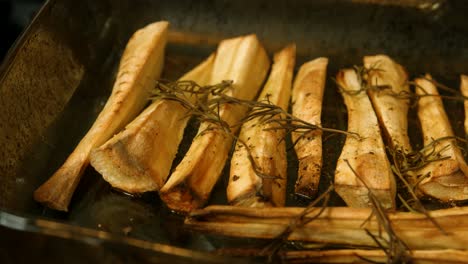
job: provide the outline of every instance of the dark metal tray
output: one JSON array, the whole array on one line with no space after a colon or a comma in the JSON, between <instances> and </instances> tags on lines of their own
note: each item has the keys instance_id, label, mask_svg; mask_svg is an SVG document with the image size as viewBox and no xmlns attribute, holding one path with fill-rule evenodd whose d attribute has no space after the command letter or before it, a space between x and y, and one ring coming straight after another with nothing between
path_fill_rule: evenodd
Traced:
<instances>
[{"instance_id":1,"label":"dark metal tray","mask_svg":"<svg viewBox=\"0 0 468 264\"><path fill-rule=\"evenodd\" d=\"M167 79L175 79L200 61L215 49L219 39L256 32L270 53L290 42L297 42L298 65L315 57L326 56L330 58L328 76L334 76L339 69L362 63L362 56L380 53L388 54L406 67L412 77L429 71L438 81L458 88L459 73L468 73L468 24L466 18L468 7L463 1L408 0L404 1L340 0L307 0L285 1L260 0L242 1L214 0L210 1L90 0L79 1L58 0L47 2L6 58L0 71L0 227L0 238L16 237L18 241L47 241L75 253L69 255L76 259L84 256L76 253L83 247L92 247L99 256L110 255L107 261L136 262L188 262L193 261L222 262L227 260L209 253L229 242L225 240L192 233L182 228L182 218L172 214L165 208L155 193L146 194L141 197L130 197L114 191L92 168L88 168L72 200L69 213L60 213L49 210L34 202L32 192L58 168L90 126L102 107L110 92L121 53L128 39L135 30L151 22L164 19L171 22L171 31L163 77ZM346 128L346 112L336 88L328 77L325 97L323 123L328 127ZM332 172L343 141L343 137L335 137L325 142L325 173ZM450 101L445 104L457 135L464 137L462 103ZM222 177L215 190L211 203L225 204L223 189L227 182ZM413 144L420 144L414 112L410 123ZM301 204L294 197L288 196L288 206ZM295 171L294 160L289 169ZM341 204L336 196L333 203Z\"/></svg>"}]
</instances>

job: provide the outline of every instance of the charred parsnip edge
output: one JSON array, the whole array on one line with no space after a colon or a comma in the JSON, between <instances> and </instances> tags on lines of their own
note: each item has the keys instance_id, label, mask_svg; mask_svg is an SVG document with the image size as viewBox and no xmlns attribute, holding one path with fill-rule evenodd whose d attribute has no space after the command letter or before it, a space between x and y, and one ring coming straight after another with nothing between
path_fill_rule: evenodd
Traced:
<instances>
[{"instance_id":1,"label":"charred parsnip edge","mask_svg":"<svg viewBox=\"0 0 468 264\"><path fill-rule=\"evenodd\" d=\"M179 102L167 99L158 99L149 106L121 132L113 137L100 147L92 151L90 156L91 164L113 187L129 193L139 193L151 191L158 191L163 185L169 175L171 166L183 136L184 130L190 117L186 108ZM215 56L214 54L179 79L180 81L187 80L193 81L199 85L207 85L210 77ZM183 98L193 103L195 96L188 94Z\"/></svg>"},{"instance_id":2,"label":"charred parsnip edge","mask_svg":"<svg viewBox=\"0 0 468 264\"><path fill-rule=\"evenodd\" d=\"M227 196L229 203L235 205L255 207L274 206L284 206L286 194L287 168L286 146L284 138L285 130L268 130L276 125L264 123L262 117L255 117L244 123L240 132L231 161L230 172L230 177L227 189ZM274 61L269 78L257 100L261 102L276 105L287 111L291 92L292 77L295 61L295 45L291 44L274 55ZM261 175L272 177L267 178Z\"/></svg>"},{"instance_id":3,"label":"charred parsnip edge","mask_svg":"<svg viewBox=\"0 0 468 264\"><path fill-rule=\"evenodd\" d=\"M163 21L151 24L137 31L130 39L125 49L120 62L118 74L110 96L103 109L90 129L64 163L54 174L51 178L38 188L34 193L35 200L53 209L67 211L69 203L85 169L89 163L89 156L92 149L101 145L122 128L140 112L148 100L151 90L162 71L164 59L164 52L167 40L168 22Z\"/></svg>"},{"instance_id":4,"label":"charred parsnip edge","mask_svg":"<svg viewBox=\"0 0 468 264\"><path fill-rule=\"evenodd\" d=\"M416 94L421 96L418 102L418 116L422 129L424 145L425 145L424 152L427 155L437 155L441 159L429 163L415 173L418 178L413 180L417 183L417 187L423 195L427 195L445 202L464 200L468 200L468 168L460 149L457 144L451 125L436 87L430 75L415 80L416 88Z\"/></svg>"},{"instance_id":5,"label":"charred parsnip edge","mask_svg":"<svg viewBox=\"0 0 468 264\"><path fill-rule=\"evenodd\" d=\"M167 206L173 210L181 212L188 212L205 204L208 199L213 188L220 176L228 156L233 140L232 134L236 133L240 121L244 116L247 110L245 106L236 104L221 104L217 107L219 117L229 128L223 127L219 124L204 122L200 125L199 131L188 151L171 175L166 183L160 190L160 196ZM225 80L232 80L233 84L226 94L235 98L247 100L252 100L257 93L269 69L270 62L265 50L255 35L249 35L222 41L219 45L211 76L210 83L219 83Z\"/></svg>"},{"instance_id":6,"label":"charred parsnip edge","mask_svg":"<svg viewBox=\"0 0 468 264\"><path fill-rule=\"evenodd\" d=\"M321 117L323 96L325 87L328 58L318 58L302 65L298 72L294 82L292 97L292 115L314 125L321 126ZM295 194L301 196L312 198L317 194L320 179L322 164L322 132L319 128L304 135L300 133L292 133L292 139L295 144L294 148L299 162L298 169L298 177L295 186Z\"/></svg>"},{"instance_id":7,"label":"charred parsnip edge","mask_svg":"<svg viewBox=\"0 0 468 264\"><path fill-rule=\"evenodd\" d=\"M408 134L408 112L410 101L406 96L410 94L407 74L404 68L389 57L385 55L378 55L374 56L364 56L364 65L367 71L366 82L371 88L366 90L371 100L374 109L382 128L383 136L387 139L388 145L394 149L402 150L405 154L411 152L412 150Z\"/></svg>"},{"instance_id":8,"label":"charred parsnip edge","mask_svg":"<svg viewBox=\"0 0 468 264\"><path fill-rule=\"evenodd\" d=\"M351 69L347 69L339 72L336 79L345 102L348 112L348 131L357 133L360 137L349 135L347 137L340 156L337 163L335 174L335 190L350 207L367 207L371 206L369 192L372 191L384 208L394 208L395 204L396 186L394 176L389 162L387 158L378 122L370 101L365 91L361 86L356 71Z\"/></svg>"},{"instance_id":9,"label":"charred parsnip edge","mask_svg":"<svg viewBox=\"0 0 468 264\"><path fill-rule=\"evenodd\" d=\"M373 208L357 208L343 207L313 208L301 219L306 223L302 225L292 221L304 213L304 208L289 207L277 208L253 208L229 206L210 206L203 209L195 210L186 218L185 224L188 228L205 233L234 237L268 239L276 239L287 227L295 226L286 240L326 244L371 247L377 248L378 246L369 233L383 240L389 240L388 234L382 229L381 225L373 212ZM468 250L468 208L462 207L431 211L429 214L432 219L421 213L399 212L388 212L387 214L390 224L398 238L406 244L410 250L430 250L447 249ZM440 227L435 226L433 221L437 222ZM310 218L314 219L306 222Z\"/></svg>"}]
</instances>

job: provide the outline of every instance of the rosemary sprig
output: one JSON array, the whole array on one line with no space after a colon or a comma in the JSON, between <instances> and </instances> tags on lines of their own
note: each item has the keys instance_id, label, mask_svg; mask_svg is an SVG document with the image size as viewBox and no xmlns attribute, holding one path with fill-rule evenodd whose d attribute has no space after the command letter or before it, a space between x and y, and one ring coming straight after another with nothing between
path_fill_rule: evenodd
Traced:
<instances>
[{"instance_id":1,"label":"rosemary sprig","mask_svg":"<svg viewBox=\"0 0 468 264\"><path fill-rule=\"evenodd\" d=\"M432 94L428 93L425 89L416 83L412 81L408 81L408 84L414 87L414 89L418 89L422 91L423 93L422 95L418 95L414 93L411 93L408 97L414 100L414 106L421 98L426 97L437 97L448 100L460 101L464 101L468 99L468 98L464 96L459 92L432 79L430 79L424 76L420 77L432 83L436 87L441 90L447 91L453 94L454 95L448 95Z\"/></svg>"},{"instance_id":2,"label":"rosemary sprig","mask_svg":"<svg viewBox=\"0 0 468 264\"><path fill-rule=\"evenodd\" d=\"M316 131L327 132L335 134L342 134L348 136L352 136L361 139L358 133L340 130L338 129L328 128L313 124L296 117L279 107L270 103L268 100L260 102L256 102L253 104L246 102L252 109L242 122L246 122L251 120L256 119L262 124L266 126L263 130L284 130L286 136L296 132L300 137L293 141L293 147L302 139L309 136L312 132Z\"/></svg>"},{"instance_id":3,"label":"rosemary sprig","mask_svg":"<svg viewBox=\"0 0 468 264\"><path fill-rule=\"evenodd\" d=\"M241 126L247 122L253 120L258 120L258 125L265 125L264 130L285 130L285 136L296 132L301 136L292 144L296 144L299 139L306 137L312 132L317 131L321 131L358 137L360 136L356 133L331 128L327 128L309 123L290 114L278 106L274 105L267 99L263 101L253 101L240 99L230 96L226 93L232 86L233 81L224 81L218 84L206 86L201 86L192 81L182 81L170 82L162 80L157 82L152 98L154 100L158 99L173 100L178 102L187 109L187 114L196 118L201 122L206 122L210 124L201 134L216 130L221 130L240 144L249 149L247 144L241 140L232 132L233 128ZM249 108L251 111L237 124L231 126L220 117L220 107L227 104L234 104ZM250 152L248 150L248 156L255 173L260 177L267 179L278 179L278 177L266 175L260 170Z\"/></svg>"},{"instance_id":4,"label":"rosemary sprig","mask_svg":"<svg viewBox=\"0 0 468 264\"><path fill-rule=\"evenodd\" d=\"M333 184L330 184L329 188L308 205L302 212L290 220L290 224L270 243L260 252L260 256L267 256L270 263L273 257L278 253L281 248L288 243L288 239L289 235L297 229L302 227L313 221L319 217L323 213L327 207L330 199L330 195L334 189ZM322 200L322 203L318 212L309 218L308 216L311 212L316 209L316 207Z\"/></svg>"},{"instance_id":5,"label":"rosemary sprig","mask_svg":"<svg viewBox=\"0 0 468 264\"><path fill-rule=\"evenodd\" d=\"M357 133L319 126L310 123L296 117L284 110L280 107L273 104L267 99L263 101L258 101L244 100L232 97L226 94L226 91L232 87L232 81L224 81L215 85L205 86L201 86L192 81L180 81L172 82L158 81L156 87L154 94L153 99L163 99L176 100L189 109L192 115L202 118L200 121L212 121L215 123L220 121L218 110L221 104L239 104L251 109L247 116L234 126L240 126L246 122L255 119L259 120L262 124L276 124L277 126L268 127L267 130L276 130L283 129L289 133L296 132L294 133L306 134L311 131L318 130L326 132L348 135L359 137ZM194 95L198 97L193 104L187 99Z\"/></svg>"},{"instance_id":6,"label":"rosemary sprig","mask_svg":"<svg viewBox=\"0 0 468 264\"><path fill-rule=\"evenodd\" d=\"M420 200L417 194L418 185L430 175L416 175L417 171L423 168L433 162L449 159L451 157L442 155L442 152L450 146L446 145L436 150L436 145L448 140L465 140L453 136L441 137L443 138L434 139L428 144L419 150L417 150L407 153L397 146L395 149L387 149L393 162L392 170L402 184L404 188L398 188L398 193L397 195L403 206L410 211L422 213L437 227L442 234L447 235L446 231L431 217L428 211Z\"/></svg>"},{"instance_id":7,"label":"rosemary sprig","mask_svg":"<svg viewBox=\"0 0 468 264\"><path fill-rule=\"evenodd\" d=\"M332 79L337 85L340 92L350 95L356 95L369 90L380 92L386 91L386 95L392 96L399 99L405 100L409 99L413 101L412 105L415 106L420 99L424 97L438 97L449 100L462 101L468 100L468 97L462 95L461 92L456 89L451 88L441 83L423 76L421 78L431 82L439 89L450 93L453 95L441 95L431 94L427 92L424 88L418 85L412 81L407 81L406 85L407 84L414 87L414 89L419 89L424 92L421 96L413 92L402 91L397 93L393 91L391 86L387 85L372 84L368 81L368 77L371 72L375 71L379 71L383 72L384 70L379 68L377 63L367 68L363 66L358 66L356 65L352 67L356 72L360 83L362 88L360 90L356 90L350 91L343 87L333 78Z\"/></svg>"},{"instance_id":8,"label":"rosemary sprig","mask_svg":"<svg viewBox=\"0 0 468 264\"><path fill-rule=\"evenodd\" d=\"M436 151L436 145L448 140L462 140L453 136L441 137L443 138L434 139L428 144L421 149L407 153L400 148L396 147L396 149L388 149L388 150L393 162L392 169L395 174L403 185L404 189L400 188L398 190L398 196L404 207L410 211L414 211L422 213L439 229L442 234L447 234L435 220L430 215L428 211L420 200L417 194L417 190L419 183L430 175L416 175L417 171L423 168L433 162L449 159L449 156L443 156L442 153L448 146L443 146Z\"/></svg>"},{"instance_id":9,"label":"rosemary sprig","mask_svg":"<svg viewBox=\"0 0 468 264\"><path fill-rule=\"evenodd\" d=\"M442 157L439 153L437 158L432 159L431 157L436 151L431 151L427 156L423 150L406 153L400 148L396 147L396 150L388 150L393 161L392 170L394 173L402 183L410 197L406 199L404 197L403 190L398 187L397 196L402 203L409 211L422 213L431 221L433 225L439 229L442 234L447 234L437 222L430 215L428 211L424 206L416 193L417 191L417 187L422 180L429 175L423 175L419 176L419 179L411 179L416 176L411 174L416 170L425 166L431 162L448 158L449 157ZM410 179L413 184L412 184L406 179ZM433 145L434 141L430 145Z\"/></svg>"},{"instance_id":10,"label":"rosemary sprig","mask_svg":"<svg viewBox=\"0 0 468 264\"><path fill-rule=\"evenodd\" d=\"M158 81L153 92L152 100L160 99L177 101L184 107L187 109L187 115L195 117L201 122L206 122L210 124L203 133L210 130L220 129L229 134L230 130L229 124L220 118L219 112L220 104L212 102L211 97L217 96L224 93L232 87L232 81L224 81L218 84L205 86L201 86L192 81L178 81L174 82L162 81Z\"/></svg>"},{"instance_id":11,"label":"rosemary sprig","mask_svg":"<svg viewBox=\"0 0 468 264\"><path fill-rule=\"evenodd\" d=\"M337 82L335 78L332 78L341 93L353 96L353 95L357 95L363 92L367 92L368 90L381 91L388 90L391 92L392 87L388 85L379 85L377 84L373 85L368 82L368 77L371 72L377 71L384 72L383 69L378 68L378 64L374 64L376 65L372 65L368 68L361 66L354 65L353 68L356 73L361 89L357 90L349 90L342 86ZM404 94L398 94L393 92L392 96L397 96L403 98L405 98Z\"/></svg>"},{"instance_id":12,"label":"rosemary sprig","mask_svg":"<svg viewBox=\"0 0 468 264\"><path fill-rule=\"evenodd\" d=\"M454 95L452 96L442 96L442 98L457 100L463 101L468 99L468 97L464 96L459 90L448 87L448 86L436 81L437 80L427 78L426 76L424 76L420 77L431 82L440 90L442 90L450 93Z\"/></svg>"},{"instance_id":13,"label":"rosemary sprig","mask_svg":"<svg viewBox=\"0 0 468 264\"><path fill-rule=\"evenodd\" d=\"M360 176L351 165L347 159L345 161L353 173L362 183L368 191L369 200L372 206L372 213L366 221L361 225L364 226L374 215L379 225L379 230L378 234L374 234L365 228L366 233L370 236L377 246L383 250L387 257L386 263L411 263L411 256L408 254L409 248L398 236L394 230L385 208L381 204L377 197L362 178ZM363 260L369 261L367 258ZM387 237L384 236L385 233Z\"/></svg>"},{"instance_id":14,"label":"rosemary sprig","mask_svg":"<svg viewBox=\"0 0 468 264\"><path fill-rule=\"evenodd\" d=\"M434 139L428 144L419 150L408 152L403 151L401 148L396 147L396 149L389 149L389 151L394 160L394 164L398 166L398 172L404 173L412 171L416 171L426 166L432 162L444 160L450 158L449 156L443 156L441 153L449 147L449 145L444 146L436 152L436 146L443 141L448 140L456 140L456 137L449 136L436 139Z\"/></svg>"}]
</instances>

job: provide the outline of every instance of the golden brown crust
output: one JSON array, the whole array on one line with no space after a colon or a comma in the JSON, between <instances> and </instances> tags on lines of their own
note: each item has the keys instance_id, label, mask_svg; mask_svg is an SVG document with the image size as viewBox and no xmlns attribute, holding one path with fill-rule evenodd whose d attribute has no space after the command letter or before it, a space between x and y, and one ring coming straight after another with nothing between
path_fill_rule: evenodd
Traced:
<instances>
[{"instance_id":1,"label":"golden brown crust","mask_svg":"<svg viewBox=\"0 0 468 264\"><path fill-rule=\"evenodd\" d=\"M266 130L272 125L262 124L259 118L255 118L243 124L239 136L239 142L237 142L231 161L230 173L230 177L227 189L227 193L228 201L232 204L244 206L258 207L271 206L284 206L286 194L287 163L286 156L286 148L284 139L285 133L281 130ZM274 63L269 77L257 101L265 103L266 99L272 104L280 107L287 111L291 89L292 77L295 61L295 45L292 43L274 55ZM275 179L271 179L263 178L254 170L254 166L261 173L270 177L278 177ZM253 157L253 161L249 160L249 155Z\"/></svg>"},{"instance_id":2,"label":"golden brown crust","mask_svg":"<svg viewBox=\"0 0 468 264\"><path fill-rule=\"evenodd\" d=\"M164 184L169 175L172 164L183 136L183 133L189 118L186 108L176 101L160 99L154 102L127 126L125 130L116 135L100 147L94 150L91 155L91 164L103 177L107 181L114 187L129 193L139 193L159 190ZM182 80L191 80L200 85L207 85L214 61L214 55L212 55L180 79ZM194 96L187 96L188 100L195 100Z\"/></svg>"},{"instance_id":3,"label":"golden brown crust","mask_svg":"<svg viewBox=\"0 0 468 264\"><path fill-rule=\"evenodd\" d=\"M371 190L378 199L383 207L388 208L394 208L395 204L396 187L394 178L389 161L388 161L377 118L367 95L362 89L361 85L358 80L357 73L353 70L349 69L340 71L337 77L337 82L344 91L341 91L348 111L348 132L356 133L360 136L348 135L337 163L335 174L335 187L336 191L350 207L366 207L371 206L369 195Z\"/></svg>"},{"instance_id":4,"label":"golden brown crust","mask_svg":"<svg viewBox=\"0 0 468 264\"><path fill-rule=\"evenodd\" d=\"M460 79L461 79L460 89L462 93L462 95L468 98L468 76L466 75L461 75ZM468 100L466 99L465 98L464 103L465 120L464 122L465 134L468 134Z\"/></svg>"},{"instance_id":5,"label":"golden brown crust","mask_svg":"<svg viewBox=\"0 0 468 264\"><path fill-rule=\"evenodd\" d=\"M232 142L232 137L223 132L222 128L205 130L214 124L202 123L198 133L187 153L160 191L160 195L163 201L167 202L170 196L178 196L173 192L180 192L178 186L182 184L191 190L194 195L199 198L199 202L186 206L192 199L185 197L186 201L181 201L167 205L172 209L178 211L183 211L203 205L207 200L224 167ZM228 95L241 99L252 100L259 89L267 73L270 64L267 54L254 34L222 41L218 48L210 83L219 83L224 80L233 80L233 87L227 91ZM219 110L219 115L223 121L232 126L236 125L245 114L247 109L242 105L222 104ZM236 128L231 131L235 133Z\"/></svg>"},{"instance_id":6,"label":"golden brown crust","mask_svg":"<svg viewBox=\"0 0 468 264\"><path fill-rule=\"evenodd\" d=\"M141 111L147 101L152 86L161 73L163 65L164 52L167 38L168 22L163 21L151 24L137 31L131 38L122 56L117 77L110 97L91 128L65 162L51 178L34 192L35 200L57 210L67 211L68 205L84 170L89 162L89 156L92 149L99 146L121 129Z\"/></svg>"},{"instance_id":7,"label":"golden brown crust","mask_svg":"<svg viewBox=\"0 0 468 264\"><path fill-rule=\"evenodd\" d=\"M433 82L430 75L427 75L423 78L419 78L415 80L416 86L416 93L422 96L418 102L418 115L421 125L423 136L425 146L432 145L424 153L434 152L445 158L445 159L428 163L426 166L416 172L418 177L425 177L420 182L418 187L422 194L430 196L445 202L468 199L468 167L460 150L457 145L451 125L447 115L444 109L442 100L438 95L437 89Z\"/></svg>"},{"instance_id":8,"label":"golden brown crust","mask_svg":"<svg viewBox=\"0 0 468 264\"><path fill-rule=\"evenodd\" d=\"M398 148L407 153L412 150L408 134L408 119L409 99L398 98L394 95L407 95L410 93L407 74L404 68L385 55L378 55L374 56L368 56L364 57L364 66L368 69L367 80L368 84L377 88L375 89L369 89L368 93L371 100L380 124L389 144L393 148Z\"/></svg>"},{"instance_id":9,"label":"golden brown crust","mask_svg":"<svg viewBox=\"0 0 468 264\"><path fill-rule=\"evenodd\" d=\"M326 78L326 73L328 62L328 58L318 58L302 65L295 79L292 96L293 105L292 106L292 113L295 117L315 125L321 126L321 118L322 104ZM295 193L299 195L311 198L316 195L320 178L322 163L322 134L320 130L314 130L300 138L301 135L297 133L292 133L292 139L295 144L294 148L299 161L298 174L298 178L295 185Z\"/></svg>"}]
</instances>

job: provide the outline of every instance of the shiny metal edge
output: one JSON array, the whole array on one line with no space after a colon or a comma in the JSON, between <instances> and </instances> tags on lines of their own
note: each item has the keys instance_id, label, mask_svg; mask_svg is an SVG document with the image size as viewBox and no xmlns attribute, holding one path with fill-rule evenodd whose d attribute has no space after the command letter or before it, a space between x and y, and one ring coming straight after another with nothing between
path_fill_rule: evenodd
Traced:
<instances>
[{"instance_id":1,"label":"shiny metal edge","mask_svg":"<svg viewBox=\"0 0 468 264\"><path fill-rule=\"evenodd\" d=\"M94 246L100 246L109 243L116 243L137 248L188 259L212 263L217 263L236 262L236 258L230 258L205 252L186 249L169 245L146 241L114 234L108 232L96 230L48 220L31 218L0 210L0 226L19 231L38 233L44 235L53 236L85 243Z\"/></svg>"}]
</instances>

